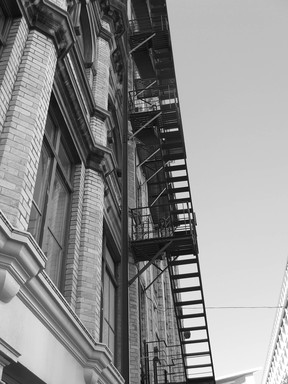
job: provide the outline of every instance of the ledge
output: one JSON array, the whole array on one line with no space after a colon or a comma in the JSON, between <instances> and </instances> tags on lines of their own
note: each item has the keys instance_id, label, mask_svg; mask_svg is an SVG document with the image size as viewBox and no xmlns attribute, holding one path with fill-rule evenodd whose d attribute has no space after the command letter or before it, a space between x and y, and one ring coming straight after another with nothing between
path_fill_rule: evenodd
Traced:
<instances>
[{"instance_id":1,"label":"ledge","mask_svg":"<svg viewBox=\"0 0 288 384\"><path fill-rule=\"evenodd\" d=\"M46 261L46 257L30 233L18 230L12 227L1 211L0 212L0 246L1 250L0 261L0 300L5 303L10 302L17 293L21 287L34 277L37 276L40 271L44 269Z\"/></svg>"},{"instance_id":2,"label":"ledge","mask_svg":"<svg viewBox=\"0 0 288 384\"><path fill-rule=\"evenodd\" d=\"M41 0L35 1L21 0L22 10L30 28L38 30L52 39L55 45L59 58L65 56L75 41L73 28L70 21L68 13L48 0Z\"/></svg>"},{"instance_id":3,"label":"ledge","mask_svg":"<svg viewBox=\"0 0 288 384\"><path fill-rule=\"evenodd\" d=\"M43 269L45 265L46 257L30 234L26 232L17 230L12 227L0 210L0 245L1 249L0 258L0 299L8 305L15 295L25 306L72 356L83 366L83 378L98 376L102 383L124 384L124 380L112 362L112 354L106 345L97 343L71 307ZM0 356L2 351L9 361L17 361L19 354L13 348L0 339ZM96 384L96 380L88 381L87 384ZM3 274L6 278L3 284Z\"/></svg>"}]
</instances>

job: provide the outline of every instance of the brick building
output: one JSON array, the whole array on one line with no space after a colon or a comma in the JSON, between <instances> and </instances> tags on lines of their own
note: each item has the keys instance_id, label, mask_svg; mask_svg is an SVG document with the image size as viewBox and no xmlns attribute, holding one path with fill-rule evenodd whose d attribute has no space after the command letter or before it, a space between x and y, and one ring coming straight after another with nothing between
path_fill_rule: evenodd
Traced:
<instances>
[{"instance_id":1,"label":"brick building","mask_svg":"<svg viewBox=\"0 0 288 384\"><path fill-rule=\"evenodd\" d=\"M215 383L199 265L194 213L192 205L165 0L0 0L0 337L0 382L8 384L45 383L49 384L139 383Z\"/></svg>"},{"instance_id":2,"label":"brick building","mask_svg":"<svg viewBox=\"0 0 288 384\"><path fill-rule=\"evenodd\" d=\"M282 284L278 307L271 336L271 338L266 361L263 371L262 384L286 384L288 381L288 351L287 347L288 343L288 263L287 263Z\"/></svg>"}]
</instances>

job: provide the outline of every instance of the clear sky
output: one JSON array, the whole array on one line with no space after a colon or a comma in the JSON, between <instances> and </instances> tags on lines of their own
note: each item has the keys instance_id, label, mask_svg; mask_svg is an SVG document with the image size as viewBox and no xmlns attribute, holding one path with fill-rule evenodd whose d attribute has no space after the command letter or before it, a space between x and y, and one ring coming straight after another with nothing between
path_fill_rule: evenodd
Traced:
<instances>
[{"instance_id":1,"label":"clear sky","mask_svg":"<svg viewBox=\"0 0 288 384\"><path fill-rule=\"evenodd\" d=\"M275 309L214 309L209 307L237 306L242 307L277 306L288 252L287 230L288 225L288 0L167 0L186 145L188 155L189 173L194 205L198 221L199 256L202 273L216 376L222 376L264 366L275 316ZM257 374L257 383L262 375Z\"/></svg>"}]
</instances>

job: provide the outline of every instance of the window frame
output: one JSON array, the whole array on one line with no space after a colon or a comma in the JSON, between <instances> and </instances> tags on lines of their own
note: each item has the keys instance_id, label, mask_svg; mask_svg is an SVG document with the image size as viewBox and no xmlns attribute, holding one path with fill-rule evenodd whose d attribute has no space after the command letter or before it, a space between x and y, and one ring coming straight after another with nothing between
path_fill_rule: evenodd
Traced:
<instances>
[{"instance_id":1,"label":"window frame","mask_svg":"<svg viewBox=\"0 0 288 384\"><path fill-rule=\"evenodd\" d=\"M2 3L0 6L0 19L1 17L1 11L3 16L4 22L2 27L0 30L0 56L2 52L4 47L5 47L6 41L8 37L9 31L12 24L12 18L9 12L8 13L7 5L5 8L5 1L3 5Z\"/></svg>"},{"instance_id":2,"label":"window frame","mask_svg":"<svg viewBox=\"0 0 288 384\"><path fill-rule=\"evenodd\" d=\"M52 275L47 271L48 276L61 291L64 287L65 265L71 217L71 209L73 189L73 183L75 166L79 159L71 138L68 139L67 128L61 113L50 104L44 132L41 150L41 157L43 151L45 151L49 162L47 174L44 179L36 177L29 223L33 217L33 208L36 212L35 227L31 226L30 231L46 255L48 248L49 241L53 241L58 248L60 257L54 255L53 260L57 262L59 267L56 267ZM64 218L61 224L61 238L55 236L55 231L51 227L51 219L53 216L48 214L52 211L54 190L56 183L58 177L58 184L62 184L64 191L64 212ZM68 174L61 160L60 148L64 149L65 155L69 161L69 169ZM37 183L41 184L44 180L45 184L38 197L38 202L35 201L35 192L37 187ZM52 129L53 135L51 137L47 130L48 124L52 124ZM37 204L41 200L41 207ZM47 266L49 265L49 255ZM72 154L71 145L73 149ZM39 168L39 163L37 173Z\"/></svg>"},{"instance_id":3,"label":"window frame","mask_svg":"<svg viewBox=\"0 0 288 384\"><path fill-rule=\"evenodd\" d=\"M101 289L101 310L100 333L100 342L105 343L112 352L112 359L115 364L116 359L117 337L117 330L116 311L118 299L118 289L119 285L117 277L117 270L119 264L116 259L112 249L109 246L105 232L103 232L102 260L102 266ZM110 300L108 304L105 300L105 276L108 276L109 282L111 282L114 288L114 327L115 328L111 327L110 321L106 321L105 314L105 304L107 305L109 313L108 318L110 317ZM105 321L108 325L108 329L113 331L114 337L113 346L115 350L111 350L109 340L109 334L108 337L108 344L106 339L104 341L104 325ZM111 269L107 260L107 251L113 263L114 267L114 273Z\"/></svg>"}]
</instances>

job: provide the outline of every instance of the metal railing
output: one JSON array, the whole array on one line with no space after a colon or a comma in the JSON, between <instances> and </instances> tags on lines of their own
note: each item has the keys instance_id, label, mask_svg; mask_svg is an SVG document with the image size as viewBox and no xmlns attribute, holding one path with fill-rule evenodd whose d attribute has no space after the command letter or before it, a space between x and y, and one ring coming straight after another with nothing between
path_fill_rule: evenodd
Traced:
<instances>
[{"instance_id":1,"label":"metal railing","mask_svg":"<svg viewBox=\"0 0 288 384\"><path fill-rule=\"evenodd\" d=\"M196 240L196 230L192 215L189 209L187 211L186 205L182 204L177 204L177 213L173 213L170 206L161 206L137 208L131 210L132 220L131 219L132 225L132 241L157 239L162 238L170 238L179 235L192 235L193 241L195 235L195 242ZM165 217L161 212L168 212Z\"/></svg>"},{"instance_id":2,"label":"metal railing","mask_svg":"<svg viewBox=\"0 0 288 384\"><path fill-rule=\"evenodd\" d=\"M130 35L134 35L144 33L154 32L161 31L167 31L169 30L169 26L168 19L167 15L160 15L158 16L135 19L129 21L130 33Z\"/></svg>"}]
</instances>

